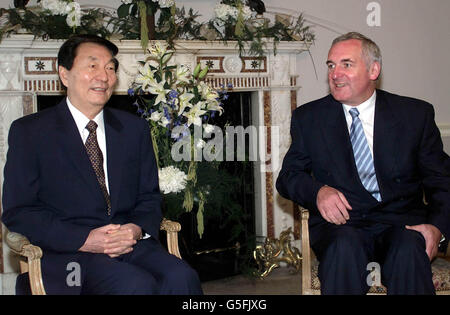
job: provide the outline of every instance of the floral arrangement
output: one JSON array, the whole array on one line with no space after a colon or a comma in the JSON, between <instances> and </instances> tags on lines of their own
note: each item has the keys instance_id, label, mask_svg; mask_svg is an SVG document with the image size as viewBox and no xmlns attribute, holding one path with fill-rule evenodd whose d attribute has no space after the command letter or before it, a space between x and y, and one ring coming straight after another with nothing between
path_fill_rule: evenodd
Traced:
<instances>
[{"instance_id":1,"label":"floral arrangement","mask_svg":"<svg viewBox=\"0 0 450 315\"><path fill-rule=\"evenodd\" d=\"M30 7L25 6L9 9L0 8L0 39L6 34L24 31L28 31L38 37L54 39L62 39L67 38L74 33L89 33L116 39L140 39L144 51L152 39L166 40L170 47L174 48L174 40L181 39L214 40L225 41L232 40L236 41L240 54L262 56L268 39L272 41L275 54L278 41L299 41L314 42L314 34L301 15L296 19L278 15L273 22L261 15L265 10L262 0L222 0L217 3L214 10L215 16L207 22L198 22L199 15L191 9L177 8L175 0L123 0L115 15L101 9L81 9L79 4L72 0L38 0L39 5Z\"/></svg>"},{"instance_id":2,"label":"floral arrangement","mask_svg":"<svg viewBox=\"0 0 450 315\"><path fill-rule=\"evenodd\" d=\"M141 63L138 74L128 92L130 96L134 98L139 114L149 122L151 129L151 134L159 170L159 184L167 205L173 204L176 209L181 208L180 195L182 195L182 206L184 210L190 212L194 207L194 203L197 207L197 225L198 235L202 236L204 229L204 217L205 205L211 202L211 195L214 194L210 180L204 181L198 175L199 169L210 168L203 171L210 176L222 176L217 168L218 164L213 161L203 162L196 154L202 150L207 144L203 139L203 135L212 133L214 126L210 123L215 115L221 115L223 111L222 100L226 95L225 87L218 92L204 82L209 67L202 68L199 63L193 71L184 65L170 63L174 52L159 41L155 41L149 48L146 60Z\"/></svg>"},{"instance_id":3,"label":"floral arrangement","mask_svg":"<svg viewBox=\"0 0 450 315\"><path fill-rule=\"evenodd\" d=\"M208 26L216 31L220 39L225 40L236 40L239 48L240 54L246 53L250 55L263 56L263 51L266 45L266 39L272 39L274 52L275 54L278 41L302 41L313 42L315 37L309 26L306 25L302 14L295 20L291 20L290 17L277 15L273 23L262 15L266 8L261 0L221 0L215 7L215 17L208 22ZM245 44L250 44L247 50Z\"/></svg>"},{"instance_id":4,"label":"floral arrangement","mask_svg":"<svg viewBox=\"0 0 450 315\"><path fill-rule=\"evenodd\" d=\"M230 1L222 1L216 5L214 11L217 19L225 23L228 21L233 22L237 22L240 14L242 14L242 19L247 20L252 17L252 11L249 6L244 5L242 2L232 2L229 5Z\"/></svg>"},{"instance_id":5,"label":"floral arrangement","mask_svg":"<svg viewBox=\"0 0 450 315\"><path fill-rule=\"evenodd\" d=\"M106 37L112 35L107 29L104 21L108 20L108 12L98 9L94 9L83 11L79 3L72 0L38 0L37 5L28 8L22 7L11 9L0 9L0 17L3 20L0 25L0 40L4 34L14 33L29 32L44 39L64 39L69 37L75 33L86 33L95 34Z\"/></svg>"},{"instance_id":6,"label":"floral arrangement","mask_svg":"<svg viewBox=\"0 0 450 315\"><path fill-rule=\"evenodd\" d=\"M231 29L232 33L225 34L232 37L235 36L242 36L243 27L244 23L252 18L252 11L249 6L247 6L240 0L236 1L232 0L223 0L215 6L214 13L215 11L215 18L211 22L215 24L220 27L224 27L224 30L227 31Z\"/></svg>"},{"instance_id":7,"label":"floral arrangement","mask_svg":"<svg viewBox=\"0 0 450 315\"><path fill-rule=\"evenodd\" d=\"M118 19L114 20L115 30L127 35L134 37L138 34L144 49L148 46L148 39L156 39L155 30L155 15L159 9L160 13L160 28L172 29L174 24L173 17L175 13L175 0L122 0L122 3L117 10Z\"/></svg>"},{"instance_id":8,"label":"floral arrangement","mask_svg":"<svg viewBox=\"0 0 450 315\"><path fill-rule=\"evenodd\" d=\"M67 0L69 1L59 0L41 0L41 6L44 11L48 11L51 15L55 15L66 16L66 22L69 27L74 28L81 25L81 10L80 5L78 2Z\"/></svg>"}]
</instances>

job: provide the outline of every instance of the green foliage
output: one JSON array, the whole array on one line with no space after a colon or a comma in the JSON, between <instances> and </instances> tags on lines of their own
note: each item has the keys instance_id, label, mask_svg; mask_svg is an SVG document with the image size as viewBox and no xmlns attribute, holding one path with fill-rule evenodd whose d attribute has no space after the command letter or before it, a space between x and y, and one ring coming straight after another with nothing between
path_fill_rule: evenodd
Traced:
<instances>
[{"instance_id":1,"label":"green foliage","mask_svg":"<svg viewBox=\"0 0 450 315\"><path fill-rule=\"evenodd\" d=\"M240 55L263 56L268 42L272 43L275 55L279 41L303 41L312 43L315 38L310 26L306 24L302 14L296 20L286 16L277 16L273 22L266 18L259 16L249 18L243 15L244 4L242 0L223 0L219 3L238 9L237 16L224 19L214 18L201 24L198 20L199 14L190 9L178 8L174 5L170 7L160 7L159 3L151 0L133 0L130 4L123 3L117 9L117 14L113 15L100 9L94 9L84 10L81 19L81 25L73 28L68 26L64 15L52 15L50 11L44 10L39 6L22 9L1 9L0 16L6 15L8 22L0 30L0 38L5 34L13 33L22 28L38 37L54 39L64 39L75 33L82 34L86 33L115 38L135 40L140 39L144 50L147 46L148 39L165 40L170 48L174 48L174 40L179 39L216 40L225 42L236 40Z\"/></svg>"},{"instance_id":2,"label":"green foliage","mask_svg":"<svg viewBox=\"0 0 450 315\"><path fill-rule=\"evenodd\" d=\"M275 55L277 44L281 41L301 41L314 42L315 37L310 28L310 26L305 26L303 15L300 15L295 22L296 23L285 21L275 21L272 26L266 21L249 21L242 26L242 30L239 31L240 36L237 36L237 33L232 31L226 31L221 38L223 40L237 40L240 55L245 54L253 56L263 56L267 45L267 39L273 40L273 50ZM233 29L234 25L225 22L225 29ZM248 50L245 49L246 45L248 45ZM213 26L218 30L217 26Z\"/></svg>"},{"instance_id":3,"label":"green foliage","mask_svg":"<svg viewBox=\"0 0 450 315\"><path fill-rule=\"evenodd\" d=\"M199 39L201 35L200 34L200 29L203 25L196 20L201 16L197 13L195 13L191 7L187 13L184 7L180 8L182 9L177 8L175 16L175 23L177 26L177 32L174 38L187 39Z\"/></svg>"},{"instance_id":4,"label":"green foliage","mask_svg":"<svg viewBox=\"0 0 450 315\"><path fill-rule=\"evenodd\" d=\"M14 9L3 9L1 15L8 16L9 22L0 32L1 35L13 33L21 28L26 30L35 36L45 39L65 39L74 34L95 34L104 37L108 37L112 34L104 25L103 21L108 17L108 13L100 9L93 9L86 12L81 19L81 25L75 28L69 27L66 21L66 16L60 15L53 15L38 8L24 10Z\"/></svg>"},{"instance_id":5,"label":"green foliage","mask_svg":"<svg viewBox=\"0 0 450 315\"><path fill-rule=\"evenodd\" d=\"M174 48L174 40L179 39L201 39L200 30L202 24L197 21L199 16L191 7L186 13L185 7L180 8L171 7L159 9L159 17L155 24L155 34L153 39L160 40L166 40L170 48ZM124 39L141 39L141 17L138 10L132 4L126 5L122 4L118 9L118 17L110 17L109 24L112 29L112 33L119 34ZM147 10L147 14L150 18L152 16Z\"/></svg>"}]
</instances>

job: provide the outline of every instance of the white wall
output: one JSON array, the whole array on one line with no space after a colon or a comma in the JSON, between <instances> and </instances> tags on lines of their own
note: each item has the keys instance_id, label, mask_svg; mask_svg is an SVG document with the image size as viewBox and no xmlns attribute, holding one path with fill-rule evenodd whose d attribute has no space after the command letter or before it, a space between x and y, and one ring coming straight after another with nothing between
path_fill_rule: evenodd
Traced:
<instances>
[{"instance_id":1,"label":"white wall","mask_svg":"<svg viewBox=\"0 0 450 315\"><path fill-rule=\"evenodd\" d=\"M264 0L267 9L285 10L291 12L304 12L307 19L314 27L317 39L311 51L317 70L318 78L316 78L310 57L307 53L299 55L298 70L301 75L299 83L302 87L298 101L299 105L323 96L328 93L325 62L331 41L340 34L353 30L358 31L370 37L380 46L383 56L383 73L380 87L391 92L423 99L433 104L436 110L436 120L449 136L448 144L450 149L450 108L448 104L450 96L450 59L448 55L450 48L450 20L448 16L450 5L450 0L338 0L282 0ZM207 20L212 16L214 6L219 0L176 0L178 6L191 7L203 15L202 19ZM371 1L380 4L381 26L368 27L366 20L369 12L366 8ZM121 0L77 0L82 4L98 4L116 7L120 6ZM12 6L13 0L0 0L0 7ZM37 1L31 0L30 5Z\"/></svg>"},{"instance_id":2,"label":"white wall","mask_svg":"<svg viewBox=\"0 0 450 315\"><path fill-rule=\"evenodd\" d=\"M283 7L306 12L306 16L315 26L317 41L311 50L320 79L315 79L309 56L303 54L300 58L299 66L302 76L300 83L303 88L299 94L299 105L325 95L328 91L326 80L326 68L324 64L331 41L339 34L354 30L363 33L371 38L380 46L383 57L383 69L380 87L391 92L423 99L433 104L436 111L436 120L441 129L445 147L450 153L450 108L449 104L450 94L450 58L448 57L450 49L450 20L447 15L450 10L450 0L378 0L381 11L381 26L369 27L366 22L367 16L370 12L366 10L367 5L374 1L366 0L318 0L312 1L300 0L283 1ZM276 6L279 1L271 0L265 0L266 6Z\"/></svg>"},{"instance_id":3,"label":"white wall","mask_svg":"<svg viewBox=\"0 0 450 315\"><path fill-rule=\"evenodd\" d=\"M444 0L341 0L337 1L333 0L264 0L266 7L287 9L305 13L308 20L313 24L318 39L311 50L319 76L317 80L308 54L299 55L302 78L300 79L303 89L300 94L299 105L327 94L325 59L332 39L344 32L355 30L367 35L377 42L382 51L384 66L381 88L394 92L424 99L434 104L437 112L437 122L450 124L450 109L448 105L450 81L450 59L448 55L450 48L450 20L448 16L450 9L450 0ZM204 20L211 17L216 0L175 0L179 6L191 7L203 15ZM371 2L378 2L381 8L381 27L369 27L365 21L369 12L365 7ZM77 0L82 4L100 4L115 7L121 4L120 0ZM12 4L13 0L0 0L0 7L7 7Z\"/></svg>"},{"instance_id":4,"label":"white wall","mask_svg":"<svg viewBox=\"0 0 450 315\"><path fill-rule=\"evenodd\" d=\"M450 20L447 15L450 10L450 1L446 0L378 0L381 10L381 27L369 27L366 22L367 15L371 13L365 9L370 0L343 0L337 1L325 0L303 1L284 1L282 7L304 11L307 15L308 19L319 24L314 29L317 35L316 45L311 49L319 74L319 79L315 81L308 57L304 54L300 67L308 72L300 81L304 88L300 96L300 104L317 98L327 92L325 60L332 39L339 34L352 30L358 31L370 37L380 46L383 56L383 70L381 88L400 94L424 99L435 105L438 123L450 123L450 109L448 105L450 81L450 61L447 54L450 49ZM277 1L271 0L265 0L266 6L271 5L276 6Z\"/></svg>"}]
</instances>

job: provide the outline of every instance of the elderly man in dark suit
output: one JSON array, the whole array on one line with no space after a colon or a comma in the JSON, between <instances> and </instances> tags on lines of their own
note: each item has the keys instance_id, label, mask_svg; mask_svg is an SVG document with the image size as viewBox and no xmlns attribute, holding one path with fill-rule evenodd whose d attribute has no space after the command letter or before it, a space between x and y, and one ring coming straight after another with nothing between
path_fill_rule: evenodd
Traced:
<instances>
[{"instance_id":1,"label":"elderly man in dark suit","mask_svg":"<svg viewBox=\"0 0 450 315\"><path fill-rule=\"evenodd\" d=\"M331 46L327 60L330 95L299 107L293 112L291 124L292 144L284 159L282 169L277 180L277 189L281 195L309 209L311 214L310 221L311 245L319 260L319 277L323 294L365 294L368 290L368 265L372 262L378 262L381 267L381 281L387 288L389 294L434 294L434 287L432 281L430 262L436 254L442 235L450 236L450 169L449 156L444 152L440 134L434 120L433 106L421 100L396 95L376 89L376 83L381 71L381 52L373 41L358 33L352 32L336 38Z\"/></svg>"},{"instance_id":2,"label":"elderly man in dark suit","mask_svg":"<svg viewBox=\"0 0 450 315\"><path fill-rule=\"evenodd\" d=\"M54 294L201 294L201 286L196 272L183 261L168 253L157 240L161 218L158 172L151 142L148 124L145 120L122 111L104 108L112 93L117 80L116 74L118 63L115 57L119 49L112 43L96 36L73 36L62 45L58 54L59 74L62 82L67 89L67 98L55 107L16 120L11 126L9 134L9 148L5 169L3 197L4 212L2 220L10 230L23 234L44 250L42 265L44 285L47 293ZM79 265L80 281L66 281L74 262Z\"/></svg>"}]
</instances>

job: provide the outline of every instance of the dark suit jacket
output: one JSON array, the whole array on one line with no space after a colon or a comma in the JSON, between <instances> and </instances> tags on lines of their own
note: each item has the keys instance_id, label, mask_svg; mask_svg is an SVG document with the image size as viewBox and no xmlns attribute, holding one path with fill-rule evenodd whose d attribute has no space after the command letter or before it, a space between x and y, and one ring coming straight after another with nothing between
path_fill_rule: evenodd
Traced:
<instances>
[{"instance_id":1,"label":"dark suit jacket","mask_svg":"<svg viewBox=\"0 0 450 315\"><path fill-rule=\"evenodd\" d=\"M349 223L364 221L383 222L396 225L427 223L435 225L446 237L450 237L450 160L448 155L444 152L441 137L434 120L434 111L432 105L421 100L399 96L377 89L375 112L373 148L375 169L383 202L379 203L365 190L358 176L342 104L338 102L330 95L299 107L293 112L291 124L292 144L284 159L276 185L277 189L282 196L303 206L311 211L310 226L324 221L317 209L316 202L318 190L325 184L340 190L346 197L352 207ZM423 203L423 192L425 192L428 205Z\"/></svg>"},{"instance_id":2,"label":"dark suit jacket","mask_svg":"<svg viewBox=\"0 0 450 315\"><path fill-rule=\"evenodd\" d=\"M104 109L104 116L106 139L108 176L112 208L110 217L107 214L106 203L73 118L64 99L58 106L18 119L12 123L9 134L9 147L4 174L3 199L3 222L10 230L24 234L35 244L46 250L63 253L74 253L83 245L90 231L95 228L112 223L122 224L133 223L138 225L146 232L157 238L161 219L160 199L157 168L148 125L146 121L125 112L107 108Z\"/></svg>"}]
</instances>

